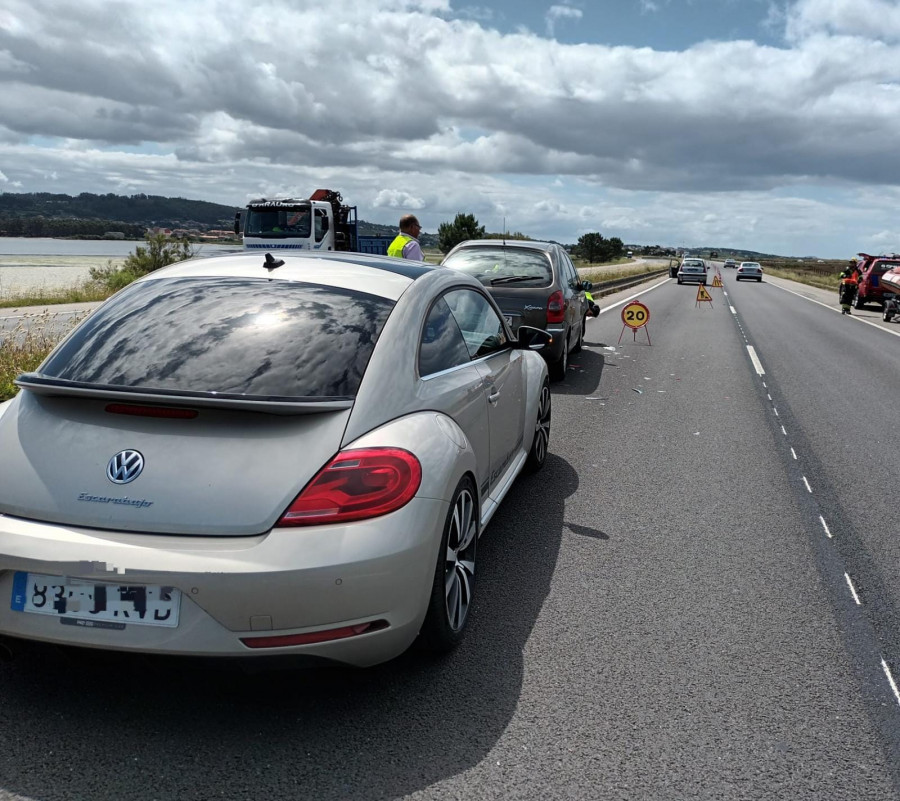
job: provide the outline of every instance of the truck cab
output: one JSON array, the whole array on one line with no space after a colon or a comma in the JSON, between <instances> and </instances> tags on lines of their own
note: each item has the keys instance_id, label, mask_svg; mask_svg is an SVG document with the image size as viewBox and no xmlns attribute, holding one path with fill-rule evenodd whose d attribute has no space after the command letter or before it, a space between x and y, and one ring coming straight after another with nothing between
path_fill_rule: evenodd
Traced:
<instances>
[{"instance_id":1,"label":"truck cab","mask_svg":"<svg viewBox=\"0 0 900 801\"><path fill-rule=\"evenodd\" d=\"M250 201L244 210L235 213L234 232L242 236L245 249L264 250L278 249L363 252L385 255L391 241L391 237L359 236L356 206L343 205L340 193L320 188L308 199L285 198L273 199L261 198Z\"/></svg>"}]
</instances>

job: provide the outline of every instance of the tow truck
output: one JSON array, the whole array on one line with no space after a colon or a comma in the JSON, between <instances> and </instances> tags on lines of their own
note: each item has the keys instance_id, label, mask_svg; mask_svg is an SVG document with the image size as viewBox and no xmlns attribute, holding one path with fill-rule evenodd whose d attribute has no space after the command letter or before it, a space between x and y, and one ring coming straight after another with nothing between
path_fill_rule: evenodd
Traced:
<instances>
[{"instance_id":1,"label":"tow truck","mask_svg":"<svg viewBox=\"0 0 900 801\"><path fill-rule=\"evenodd\" d=\"M900 267L900 254L885 254L878 256L860 253L857 266L860 272L857 293L853 304L856 309L861 309L868 303L878 304L883 308L886 301L890 299L895 295L897 288L889 282L882 280L885 274Z\"/></svg>"},{"instance_id":2,"label":"tow truck","mask_svg":"<svg viewBox=\"0 0 900 801\"><path fill-rule=\"evenodd\" d=\"M267 250L278 249L358 252L385 255L393 236L360 236L358 228L357 207L344 204L340 193L330 189L318 189L307 199L285 198L262 198L251 200L243 210L235 213L234 233L241 236L246 250Z\"/></svg>"}]
</instances>

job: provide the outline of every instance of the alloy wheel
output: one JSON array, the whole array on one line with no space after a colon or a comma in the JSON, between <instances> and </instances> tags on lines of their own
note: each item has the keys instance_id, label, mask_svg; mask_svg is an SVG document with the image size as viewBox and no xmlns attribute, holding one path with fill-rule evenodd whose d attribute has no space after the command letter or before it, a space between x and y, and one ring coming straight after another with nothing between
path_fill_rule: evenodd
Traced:
<instances>
[{"instance_id":1,"label":"alloy wheel","mask_svg":"<svg viewBox=\"0 0 900 801\"><path fill-rule=\"evenodd\" d=\"M447 539L444 578L447 621L452 631L459 631L465 623L471 603L475 569L475 553L477 542L477 528L474 497L467 488L456 496Z\"/></svg>"},{"instance_id":2,"label":"alloy wheel","mask_svg":"<svg viewBox=\"0 0 900 801\"><path fill-rule=\"evenodd\" d=\"M551 416L551 395L549 387L545 384L542 388L538 413L536 422L535 435L535 458L538 463L543 463L547 455L549 443Z\"/></svg>"}]
</instances>

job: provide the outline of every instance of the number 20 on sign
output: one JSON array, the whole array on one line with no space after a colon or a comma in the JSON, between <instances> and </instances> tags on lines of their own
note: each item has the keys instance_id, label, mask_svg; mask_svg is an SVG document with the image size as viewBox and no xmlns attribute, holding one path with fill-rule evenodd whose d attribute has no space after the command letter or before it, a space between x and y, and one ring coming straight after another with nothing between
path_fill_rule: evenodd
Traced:
<instances>
[{"instance_id":1,"label":"number 20 on sign","mask_svg":"<svg viewBox=\"0 0 900 801\"><path fill-rule=\"evenodd\" d=\"M645 328L648 340L648 344L652 344L650 340L649 330L646 326L650 318L650 310L646 305L639 301L629 301L623 308L621 314L623 325L622 334L620 332L619 343L626 328L631 328L633 333L633 338L636 342L636 331L640 328Z\"/></svg>"}]
</instances>

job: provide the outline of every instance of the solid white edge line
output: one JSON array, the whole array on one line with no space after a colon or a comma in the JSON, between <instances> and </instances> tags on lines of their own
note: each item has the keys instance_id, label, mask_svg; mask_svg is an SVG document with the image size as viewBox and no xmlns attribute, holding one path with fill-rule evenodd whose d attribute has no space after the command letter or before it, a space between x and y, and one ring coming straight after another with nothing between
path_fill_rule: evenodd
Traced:
<instances>
[{"instance_id":1,"label":"solid white edge line","mask_svg":"<svg viewBox=\"0 0 900 801\"><path fill-rule=\"evenodd\" d=\"M642 295L671 281L671 278L665 278L660 282L622 300L610 306L604 308L600 310L600 314L603 314L609 311L625 304L631 300L638 298Z\"/></svg>"},{"instance_id":2,"label":"solid white edge line","mask_svg":"<svg viewBox=\"0 0 900 801\"><path fill-rule=\"evenodd\" d=\"M809 483L806 477L802 475L802 479L809 493L813 492Z\"/></svg>"},{"instance_id":3,"label":"solid white edge line","mask_svg":"<svg viewBox=\"0 0 900 801\"><path fill-rule=\"evenodd\" d=\"M746 346L752 362L756 371L759 376L765 375L765 371L762 366L761 362L754 349L753 346L748 345Z\"/></svg>"},{"instance_id":4,"label":"solid white edge line","mask_svg":"<svg viewBox=\"0 0 900 801\"><path fill-rule=\"evenodd\" d=\"M832 538L832 533L831 533L827 524L824 518L820 515L820 520L827 536L828 538Z\"/></svg>"},{"instance_id":5,"label":"solid white edge line","mask_svg":"<svg viewBox=\"0 0 900 801\"><path fill-rule=\"evenodd\" d=\"M900 693L891 673L886 661L882 657L881 663L886 676L897 701L900 705Z\"/></svg>"},{"instance_id":6,"label":"solid white edge line","mask_svg":"<svg viewBox=\"0 0 900 801\"><path fill-rule=\"evenodd\" d=\"M847 583L853 597L857 605L861 606L862 605L849 575L845 571L845 579Z\"/></svg>"},{"instance_id":7,"label":"solid white edge line","mask_svg":"<svg viewBox=\"0 0 900 801\"><path fill-rule=\"evenodd\" d=\"M771 282L765 282L770 286L772 286L802 298L807 301L812 302L836 313L840 313L839 309L833 307L820 301L815 300L795 291ZM849 317L857 321L871 326L895 336L900 337L900 331L895 331L884 327L873 322L851 314Z\"/></svg>"}]
</instances>

